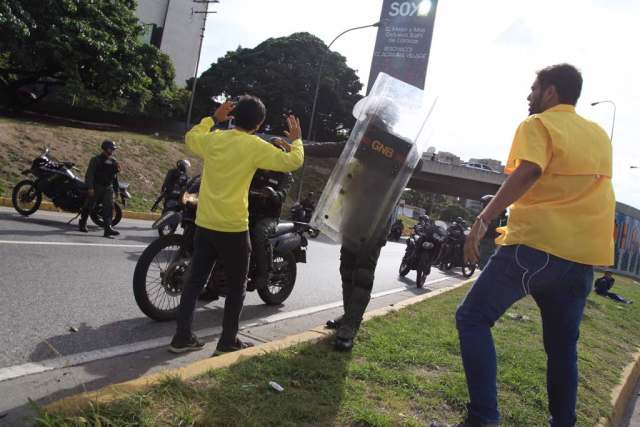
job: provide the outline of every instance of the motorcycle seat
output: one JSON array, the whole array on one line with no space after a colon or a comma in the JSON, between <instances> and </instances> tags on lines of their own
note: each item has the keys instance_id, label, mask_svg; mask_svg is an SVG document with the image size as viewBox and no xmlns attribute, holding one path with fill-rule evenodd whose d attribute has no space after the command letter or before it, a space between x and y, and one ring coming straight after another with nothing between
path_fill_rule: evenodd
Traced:
<instances>
[{"instance_id":1,"label":"motorcycle seat","mask_svg":"<svg viewBox=\"0 0 640 427\"><path fill-rule=\"evenodd\" d=\"M296 230L296 226L294 223L290 222L282 222L277 225L275 232L273 235L273 237L279 236Z\"/></svg>"}]
</instances>

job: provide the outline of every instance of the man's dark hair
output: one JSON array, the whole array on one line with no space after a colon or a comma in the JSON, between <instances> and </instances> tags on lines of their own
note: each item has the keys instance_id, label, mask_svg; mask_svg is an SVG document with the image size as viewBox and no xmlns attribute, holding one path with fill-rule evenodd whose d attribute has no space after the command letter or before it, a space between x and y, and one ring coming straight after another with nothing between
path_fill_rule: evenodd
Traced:
<instances>
[{"instance_id":1,"label":"man's dark hair","mask_svg":"<svg viewBox=\"0 0 640 427\"><path fill-rule=\"evenodd\" d=\"M583 82L582 76L579 70L572 65L565 63L547 67L537 72L537 77L543 91L551 85L554 85L558 94L560 103L567 104L576 105L577 101L580 96Z\"/></svg>"},{"instance_id":2,"label":"man's dark hair","mask_svg":"<svg viewBox=\"0 0 640 427\"><path fill-rule=\"evenodd\" d=\"M266 109L262 101L258 97L247 95L245 95L240 97L232 114L234 118L234 122L237 127L250 131L254 129L262 123L266 116Z\"/></svg>"}]
</instances>

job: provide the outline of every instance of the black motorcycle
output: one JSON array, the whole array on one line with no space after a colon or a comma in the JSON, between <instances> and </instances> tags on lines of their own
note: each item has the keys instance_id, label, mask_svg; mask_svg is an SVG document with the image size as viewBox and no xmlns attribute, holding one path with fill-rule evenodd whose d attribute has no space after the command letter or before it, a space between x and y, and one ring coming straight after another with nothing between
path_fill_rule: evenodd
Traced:
<instances>
[{"instance_id":1,"label":"black motorcycle","mask_svg":"<svg viewBox=\"0 0 640 427\"><path fill-rule=\"evenodd\" d=\"M160 321L175 319L182 291L192 257L199 179L193 179L187 191L182 194L181 202L184 206L182 212L172 212L154 223L155 228L180 222L184 231L183 235L173 234L158 238L144 250L136 265L133 281L134 296L139 307L148 317ZM270 239L272 258L267 286L257 289L258 295L267 305L278 305L283 303L290 295L294 287L297 274L296 263L306 263L306 250L308 243L304 234L310 230L308 224L296 222L281 222ZM215 265L205 288L209 301L226 295L226 281L223 264L219 260ZM252 265L248 277L248 288L251 289L251 282L255 276L255 271Z\"/></svg>"},{"instance_id":2,"label":"black motorcycle","mask_svg":"<svg viewBox=\"0 0 640 427\"><path fill-rule=\"evenodd\" d=\"M434 224L426 226L418 226L414 229L414 233L407 239L407 246L399 270L399 275L402 277L406 276L411 270L416 270L416 284L418 288L422 288L431 270L431 266L437 258L440 252L442 245L446 238L446 234L444 230Z\"/></svg>"},{"instance_id":3,"label":"black motorcycle","mask_svg":"<svg viewBox=\"0 0 640 427\"><path fill-rule=\"evenodd\" d=\"M157 229L159 235L163 236L175 233L181 221L172 221L169 223L162 220L166 217L171 217L174 212L180 213L183 209L183 205L180 200L181 196L193 180L193 178L183 184L179 184L159 195L151 209L152 213L156 210L158 205L163 201L163 207L161 217L154 223L153 228ZM162 222L165 224L161 227L156 226L156 224Z\"/></svg>"},{"instance_id":4,"label":"black motorcycle","mask_svg":"<svg viewBox=\"0 0 640 427\"><path fill-rule=\"evenodd\" d=\"M313 210L306 208L300 203L296 203L291 207L290 212L290 217L291 221L305 223L309 223L313 214ZM320 231L317 229L310 227L308 233L309 237L315 238L319 235Z\"/></svg>"},{"instance_id":5,"label":"black motorcycle","mask_svg":"<svg viewBox=\"0 0 640 427\"><path fill-rule=\"evenodd\" d=\"M388 236L388 240L395 241L399 241L401 237L404 230L404 226L402 222L403 221L398 220L392 225Z\"/></svg>"},{"instance_id":6,"label":"black motorcycle","mask_svg":"<svg viewBox=\"0 0 640 427\"><path fill-rule=\"evenodd\" d=\"M73 172L78 170L72 162L59 162L49 156L48 147L41 155L34 159L30 168L22 171L23 175L31 176L35 178L21 181L14 186L12 194L12 202L16 211L23 216L30 216L39 209L44 195L52 200L53 204L64 211L80 214L88 195L88 186ZM92 221L101 228L105 225L102 216L103 209L101 202L97 202L90 214ZM128 190L129 185L125 183L119 183L119 194L122 205L126 207L126 199L132 198ZM115 201L112 225L118 224L122 217L122 207Z\"/></svg>"},{"instance_id":7,"label":"black motorcycle","mask_svg":"<svg viewBox=\"0 0 640 427\"><path fill-rule=\"evenodd\" d=\"M461 267L463 276L468 278L472 276L476 268L476 264L472 264L464 262L464 244L466 240L467 227L465 223L462 219L458 219L449 226L446 231L447 236L438 257L438 262L441 270L448 271L456 267Z\"/></svg>"}]
</instances>

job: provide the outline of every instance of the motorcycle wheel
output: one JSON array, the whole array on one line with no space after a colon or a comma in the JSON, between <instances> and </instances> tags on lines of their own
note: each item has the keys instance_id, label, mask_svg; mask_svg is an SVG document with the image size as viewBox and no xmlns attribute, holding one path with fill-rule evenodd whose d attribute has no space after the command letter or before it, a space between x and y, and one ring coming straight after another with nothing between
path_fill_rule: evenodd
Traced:
<instances>
[{"instance_id":1,"label":"motorcycle wheel","mask_svg":"<svg viewBox=\"0 0 640 427\"><path fill-rule=\"evenodd\" d=\"M174 224L172 225L166 225L157 229L159 236L161 237L173 234L175 233L178 227L178 224Z\"/></svg>"},{"instance_id":2,"label":"motorcycle wheel","mask_svg":"<svg viewBox=\"0 0 640 427\"><path fill-rule=\"evenodd\" d=\"M97 203L93 210L90 214L91 219L94 223L96 225L100 227L104 227L104 221L102 217L102 207L101 203ZM118 203L114 201L113 208L112 226L116 225L121 221L122 217L122 209Z\"/></svg>"},{"instance_id":3,"label":"motorcycle wheel","mask_svg":"<svg viewBox=\"0 0 640 427\"><path fill-rule=\"evenodd\" d=\"M280 305L289 297L294 287L297 275L297 270L296 259L292 252L288 252L282 255L274 255L273 266L273 273L266 286L257 290L259 297L268 305Z\"/></svg>"},{"instance_id":4,"label":"motorcycle wheel","mask_svg":"<svg viewBox=\"0 0 640 427\"><path fill-rule=\"evenodd\" d=\"M409 266L403 261L400 266L399 270L399 274L401 277L405 277L410 271L411 270Z\"/></svg>"},{"instance_id":5,"label":"motorcycle wheel","mask_svg":"<svg viewBox=\"0 0 640 427\"><path fill-rule=\"evenodd\" d=\"M188 269L190 260L172 260L180 249L183 241L182 236L173 234L155 240L144 250L136 265L133 280L133 291L136 302L141 311L150 318L157 321L164 321L175 320L183 287L183 281Z\"/></svg>"},{"instance_id":6,"label":"motorcycle wheel","mask_svg":"<svg viewBox=\"0 0 640 427\"><path fill-rule=\"evenodd\" d=\"M423 288L426 281L427 274L425 274L425 272L421 270L417 270L417 275L416 282L417 288Z\"/></svg>"},{"instance_id":7,"label":"motorcycle wheel","mask_svg":"<svg viewBox=\"0 0 640 427\"><path fill-rule=\"evenodd\" d=\"M472 276L476 269L476 264L471 264L465 263L462 267L462 273L465 278L468 278Z\"/></svg>"},{"instance_id":8,"label":"motorcycle wheel","mask_svg":"<svg viewBox=\"0 0 640 427\"><path fill-rule=\"evenodd\" d=\"M14 186L12 194L12 203L15 210L21 215L28 216L36 212L40 207L42 200L42 194L37 190L33 181L29 180L23 180Z\"/></svg>"}]
</instances>

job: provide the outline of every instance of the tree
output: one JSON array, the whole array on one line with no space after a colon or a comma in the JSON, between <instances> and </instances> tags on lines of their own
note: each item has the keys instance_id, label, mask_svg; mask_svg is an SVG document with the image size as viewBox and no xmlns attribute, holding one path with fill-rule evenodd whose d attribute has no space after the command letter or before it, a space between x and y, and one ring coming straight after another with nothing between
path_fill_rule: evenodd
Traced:
<instances>
[{"instance_id":1,"label":"tree","mask_svg":"<svg viewBox=\"0 0 640 427\"><path fill-rule=\"evenodd\" d=\"M212 103L211 98L220 96L235 97L247 93L260 97L267 107L266 129L272 132L281 132L284 128L283 114L293 113L300 117L305 136L308 128L319 64L326 54L323 70L314 126L314 140L326 140L344 138L345 131L350 130L355 121L351 113L353 106L362 96L358 92L363 88L354 70L348 67L343 56L329 50L321 40L308 33L295 33L287 37L268 39L252 49L240 48L229 52L210 67L198 80L198 87L194 104L194 118L200 117L211 113Z\"/></svg>"},{"instance_id":2,"label":"tree","mask_svg":"<svg viewBox=\"0 0 640 427\"><path fill-rule=\"evenodd\" d=\"M451 222L455 220L459 217L461 217L466 220L469 220L474 216L469 213L469 211L462 206L458 204L450 204L445 207L440 211L439 215L439 219L447 222Z\"/></svg>"},{"instance_id":3,"label":"tree","mask_svg":"<svg viewBox=\"0 0 640 427\"><path fill-rule=\"evenodd\" d=\"M78 83L85 89L107 100L126 97L137 109L143 109L145 104L156 94L172 89L174 72L168 57L153 46L146 45L139 39L142 29L134 13L136 4L134 0L97 0L89 1L67 0L3 0L0 5L0 102L13 107L25 100L23 94L29 94L29 102L36 102L48 95L51 86L60 86L73 81Z\"/></svg>"}]
</instances>

